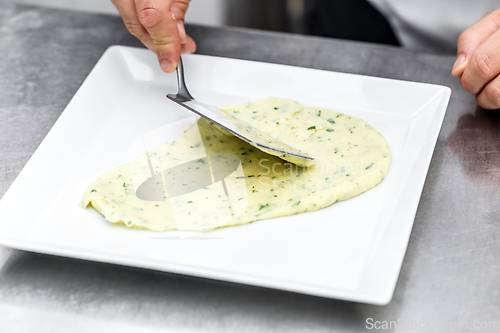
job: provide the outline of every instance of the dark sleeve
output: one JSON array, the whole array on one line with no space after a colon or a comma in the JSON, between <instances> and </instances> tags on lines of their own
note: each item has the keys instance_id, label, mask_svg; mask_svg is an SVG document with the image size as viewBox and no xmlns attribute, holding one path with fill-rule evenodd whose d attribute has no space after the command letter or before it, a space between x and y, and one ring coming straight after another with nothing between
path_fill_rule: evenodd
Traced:
<instances>
[{"instance_id":1,"label":"dark sleeve","mask_svg":"<svg viewBox=\"0 0 500 333\"><path fill-rule=\"evenodd\" d=\"M387 19L375 8L370 3L365 0L308 0L309 4L308 14L306 16L306 28L310 34L327 37L353 40L394 45L400 45Z\"/></svg>"}]
</instances>

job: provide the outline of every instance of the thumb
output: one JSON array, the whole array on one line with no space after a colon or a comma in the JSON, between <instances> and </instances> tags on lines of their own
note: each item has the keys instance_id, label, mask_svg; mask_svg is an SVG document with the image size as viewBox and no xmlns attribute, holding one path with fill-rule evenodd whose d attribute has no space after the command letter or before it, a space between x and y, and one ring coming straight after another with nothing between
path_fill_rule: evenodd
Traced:
<instances>
[{"instance_id":1,"label":"thumb","mask_svg":"<svg viewBox=\"0 0 500 333\"><path fill-rule=\"evenodd\" d=\"M135 0L137 14L140 22L150 35L160 64L163 71L168 73L173 72L176 68L180 57L181 49L181 43L176 20L170 9L170 1L144 0Z\"/></svg>"},{"instance_id":2,"label":"thumb","mask_svg":"<svg viewBox=\"0 0 500 333\"><path fill-rule=\"evenodd\" d=\"M480 44L481 44L497 30L500 26L500 11L498 9L489 13L476 23L463 32L458 39L457 46L457 56L452 71L452 75L459 78L463 73L471 56Z\"/></svg>"}]
</instances>

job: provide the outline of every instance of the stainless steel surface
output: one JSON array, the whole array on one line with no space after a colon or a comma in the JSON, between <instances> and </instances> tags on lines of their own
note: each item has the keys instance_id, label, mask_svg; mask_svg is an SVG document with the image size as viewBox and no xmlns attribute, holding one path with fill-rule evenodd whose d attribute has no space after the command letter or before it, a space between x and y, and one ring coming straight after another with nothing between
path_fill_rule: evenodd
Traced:
<instances>
[{"instance_id":1,"label":"stainless steel surface","mask_svg":"<svg viewBox=\"0 0 500 333\"><path fill-rule=\"evenodd\" d=\"M194 113L220 126L246 142L268 153L284 158L286 160L291 158L286 155L292 155L293 162L299 165L303 165L314 164L314 158L305 155L299 150L273 137L269 134L261 130L234 117L231 119L220 111L215 107L207 104L195 99L190 93L185 82L183 61L180 59L176 70L178 83L178 90L177 94L168 94L167 98Z\"/></svg>"},{"instance_id":2,"label":"stainless steel surface","mask_svg":"<svg viewBox=\"0 0 500 333\"><path fill-rule=\"evenodd\" d=\"M474 324L492 325L500 320L500 175L500 133L499 114L478 109L474 98L462 90L457 79L449 75L455 57L367 44L235 29L218 29L189 26L187 32L197 40L199 53L439 84L451 87L453 92L424 187L404 262L392 302L382 307L321 298L267 289L119 266L70 259L0 248L0 332L52 332L56 331L97 332L131 331L218 332L359 332L365 330L366 320L402 320L406 322L443 324L427 332L454 332L458 329L446 329L444 323L468 323L471 331ZM0 13L0 89L0 195L5 192L107 47L113 44L140 46L139 42L127 33L120 18L12 5L3 3ZM399 328L399 332L417 332L416 328Z\"/></svg>"}]
</instances>

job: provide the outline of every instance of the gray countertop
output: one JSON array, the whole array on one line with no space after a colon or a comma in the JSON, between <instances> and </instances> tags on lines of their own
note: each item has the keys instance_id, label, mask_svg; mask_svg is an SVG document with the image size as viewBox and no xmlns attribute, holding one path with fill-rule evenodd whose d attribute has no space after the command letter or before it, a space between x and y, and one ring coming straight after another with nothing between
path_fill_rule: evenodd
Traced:
<instances>
[{"instance_id":1,"label":"gray countertop","mask_svg":"<svg viewBox=\"0 0 500 333\"><path fill-rule=\"evenodd\" d=\"M0 247L0 332L47 331L107 332L120 329L124 332L166 330L177 331L230 332L277 331L296 332L341 331L359 332L364 330L367 318L423 323L440 322L431 332L450 331L444 325L471 325L495 322L500 330L500 118L497 112L488 112L477 108L474 98L461 89L458 80L449 74L455 57L376 45L302 36L236 29L189 26L187 31L198 43L197 53L278 63L328 70L439 84L451 87L453 92L424 187L409 244L392 302L386 306L374 306L172 274L32 253ZM119 17L56 10L1 3L0 20L0 195L4 194L56 120L106 48L113 44L136 46L142 45L127 33ZM400 327L398 331L416 331Z\"/></svg>"}]
</instances>

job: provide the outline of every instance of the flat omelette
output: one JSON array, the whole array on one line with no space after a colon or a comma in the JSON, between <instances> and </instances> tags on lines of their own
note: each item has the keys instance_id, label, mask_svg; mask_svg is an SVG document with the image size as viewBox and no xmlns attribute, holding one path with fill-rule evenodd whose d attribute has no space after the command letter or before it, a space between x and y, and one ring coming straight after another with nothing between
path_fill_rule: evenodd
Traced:
<instances>
[{"instance_id":1,"label":"flat omelette","mask_svg":"<svg viewBox=\"0 0 500 333\"><path fill-rule=\"evenodd\" d=\"M307 107L291 100L279 98L268 98L257 102L236 106L218 107L227 115L241 120L302 151L313 157L315 164L308 167L301 167L260 150L241 140L213 123L201 118L184 129L181 137L142 154L129 163L106 172L86 188L81 207L91 206L102 214L108 222L122 224L128 227L161 232L172 230L209 231L218 228L239 225L261 220L314 211L354 197L378 185L385 177L390 167L391 155L387 141L378 131L361 119L326 109Z\"/></svg>"}]
</instances>

